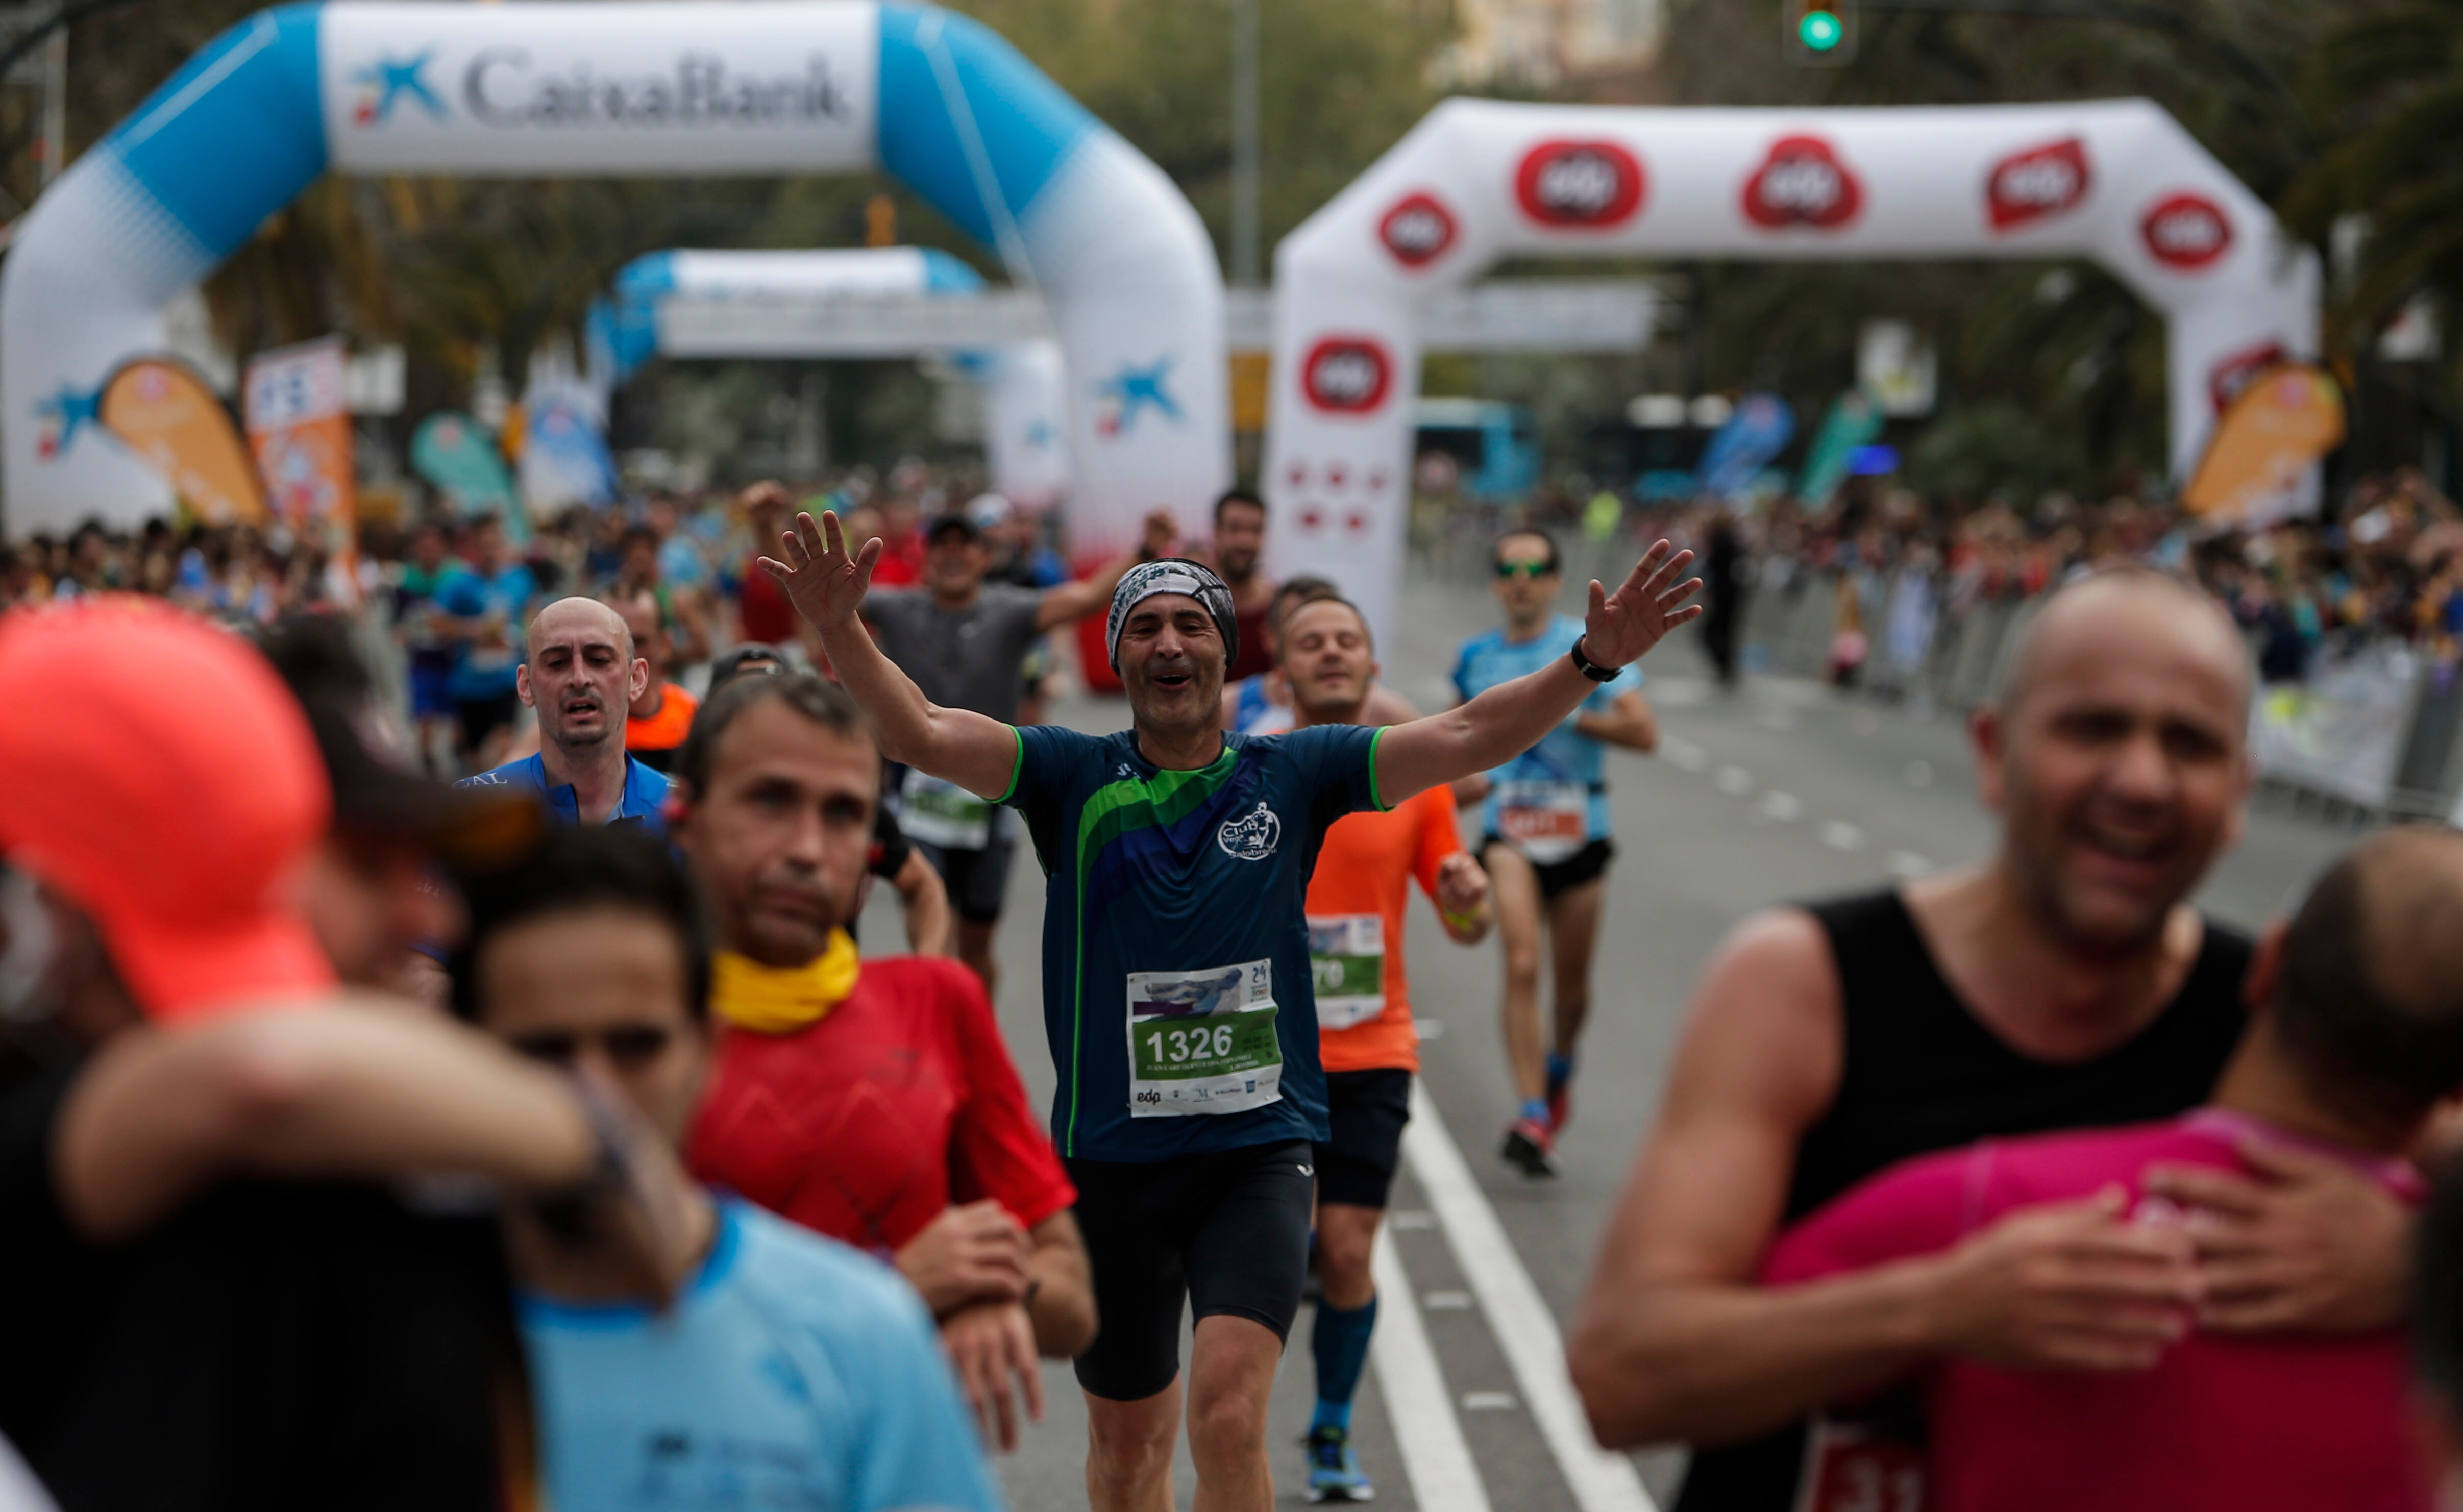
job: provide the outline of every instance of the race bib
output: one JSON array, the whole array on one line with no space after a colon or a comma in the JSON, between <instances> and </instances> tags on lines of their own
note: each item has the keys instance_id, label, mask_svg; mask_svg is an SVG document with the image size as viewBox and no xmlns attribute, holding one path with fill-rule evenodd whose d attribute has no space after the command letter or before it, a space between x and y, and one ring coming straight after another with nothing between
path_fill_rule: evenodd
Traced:
<instances>
[{"instance_id":1,"label":"race bib","mask_svg":"<svg viewBox=\"0 0 2463 1512\"><path fill-rule=\"evenodd\" d=\"M1310 917L1307 921L1314 989L1319 1025L1322 1030L1345 1030L1375 1018L1383 1012L1385 1002L1383 986L1384 957L1384 923L1381 915Z\"/></svg>"},{"instance_id":2,"label":"race bib","mask_svg":"<svg viewBox=\"0 0 2463 1512\"><path fill-rule=\"evenodd\" d=\"M950 850L982 851L989 844L992 804L955 785L909 767L901 788L900 828L908 838Z\"/></svg>"},{"instance_id":3,"label":"race bib","mask_svg":"<svg viewBox=\"0 0 2463 1512\"><path fill-rule=\"evenodd\" d=\"M1819 1416L1811 1423L1795 1512L1925 1512L1926 1459L1924 1446L1880 1427Z\"/></svg>"},{"instance_id":4,"label":"race bib","mask_svg":"<svg viewBox=\"0 0 2463 1512\"><path fill-rule=\"evenodd\" d=\"M1198 971L1129 973L1125 982L1132 1117L1232 1113L1279 1101L1280 1050L1275 1032L1277 1007L1272 991L1272 961L1261 960Z\"/></svg>"},{"instance_id":5,"label":"race bib","mask_svg":"<svg viewBox=\"0 0 2463 1512\"><path fill-rule=\"evenodd\" d=\"M1585 784L1567 782L1503 782L1496 787L1499 832L1536 865L1549 865L1563 861L1580 852L1588 841L1589 791Z\"/></svg>"}]
</instances>

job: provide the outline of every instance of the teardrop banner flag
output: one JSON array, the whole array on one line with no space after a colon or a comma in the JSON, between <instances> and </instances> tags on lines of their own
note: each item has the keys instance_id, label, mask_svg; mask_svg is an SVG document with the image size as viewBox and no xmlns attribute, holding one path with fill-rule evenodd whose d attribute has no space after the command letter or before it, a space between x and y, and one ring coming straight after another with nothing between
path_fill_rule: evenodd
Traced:
<instances>
[{"instance_id":1,"label":"teardrop banner flag","mask_svg":"<svg viewBox=\"0 0 2463 1512\"><path fill-rule=\"evenodd\" d=\"M266 506L253 464L227 409L203 378L174 357L143 357L126 363L115 372L103 389L98 409L101 423L164 478L184 508L207 525L255 524L265 519Z\"/></svg>"},{"instance_id":2,"label":"teardrop banner flag","mask_svg":"<svg viewBox=\"0 0 2463 1512\"><path fill-rule=\"evenodd\" d=\"M445 410L426 417L415 432L410 448L410 464L425 481L447 496L456 514L491 513L503 518L516 540L528 538L528 518L518 506L512 478L493 434L468 414Z\"/></svg>"},{"instance_id":3,"label":"teardrop banner flag","mask_svg":"<svg viewBox=\"0 0 2463 1512\"><path fill-rule=\"evenodd\" d=\"M248 435L275 513L303 538L345 543L353 536L356 518L353 430L345 393L347 358L341 338L331 337L261 353L249 362L243 386Z\"/></svg>"},{"instance_id":4,"label":"teardrop banner flag","mask_svg":"<svg viewBox=\"0 0 2463 1512\"><path fill-rule=\"evenodd\" d=\"M2302 501L2301 482L2310 468L2343 441L2346 428L2341 390L2330 376L2315 365L2288 363L2268 370L2245 385L2224 412L2184 494L2183 506L2202 518L2252 527L2273 523L2297 511Z\"/></svg>"}]
</instances>

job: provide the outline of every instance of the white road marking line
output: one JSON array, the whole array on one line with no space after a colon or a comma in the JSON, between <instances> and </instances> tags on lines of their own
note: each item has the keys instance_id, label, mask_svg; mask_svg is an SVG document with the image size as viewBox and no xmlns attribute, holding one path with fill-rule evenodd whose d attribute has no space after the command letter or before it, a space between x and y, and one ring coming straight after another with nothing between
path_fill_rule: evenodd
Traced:
<instances>
[{"instance_id":1,"label":"white road marking line","mask_svg":"<svg viewBox=\"0 0 2463 1512\"><path fill-rule=\"evenodd\" d=\"M1439 1362L1428 1340L1408 1280L1389 1235L1381 1230L1372 1248L1372 1274L1380 1301L1379 1319L1370 1344L1381 1391L1416 1503L1425 1512L1492 1512L1483 1483L1465 1439Z\"/></svg>"},{"instance_id":2,"label":"white road marking line","mask_svg":"<svg viewBox=\"0 0 2463 1512\"><path fill-rule=\"evenodd\" d=\"M1865 837L1864 832L1853 824L1834 820L1825 822L1821 828L1821 838L1824 844L1841 851L1854 851L1862 848Z\"/></svg>"},{"instance_id":3,"label":"white road marking line","mask_svg":"<svg viewBox=\"0 0 2463 1512\"><path fill-rule=\"evenodd\" d=\"M1720 790L1734 796L1741 796L1751 791L1754 786L1754 780L1750 772L1740 767L1730 765L1719 767L1715 775L1715 782Z\"/></svg>"},{"instance_id":4,"label":"white road marking line","mask_svg":"<svg viewBox=\"0 0 2463 1512\"><path fill-rule=\"evenodd\" d=\"M1889 864L1892 875L1904 878L1924 875L1935 870L1935 864L1929 858L1918 853L1905 851L1892 852Z\"/></svg>"},{"instance_id":5,"label":"white road marking line","mask_svg":"<svg viewBox=\"0 0 2463 1512\"><path fill-rule=\"evenodd\" d=\"M1404 1152L1513 1371L1523 1399L1562 1471L1581 1512L1658 1512L1629 1458L1601 1448L1592 1435L1567 1372L1559 1328L1423 1088L1415 1081Z\"/></svg>"},{"instance_id":6,"label":"white road marking line","mask_svg":"<svg viewBox=\"0 0 2463 1512\"><path fill-rule=\"evenodd\" d=\"M1437 1224L1434 1215L1425 1211L1406 1210L1390 1213L1387 1226L1398 1231L1414 1232L1433 1229Z\"/></svg>"},{"instance_id":7,"label":"white road marking line","mask_svg":"<svg viewBox=\"0 0 2463 1512\"><path fill-rule=\"evenodd\" d=\"M1685 771L1698 773L1706 769L1709 763L1709 752L1703 747L1676 736L1663 736L1661 753L1667 762Z\"/></svg>"},{"instance_id":8,"label":"white road marking line","mask_svg":"<svg viewBox=\"0 0 2463 1512\"><path fill-rule=\"evenodd\" d=\"M1460 1401L1465 1411L1511 1411L1519 1404L1510 1392L1466 1392Z\"/></svg>"},{"instance_id":9,"label":"white road marking line","mask_svg":"<svg viewBox=\"0 0 2463 1512\"><path fill-rule=\"evenodd\" d=\"M1420 1300L1424 1311L1471 1310L1474 1301L1468 1292L1453 1290L1442 1290L1428 1293Z\"/></svg>"},{"instance_id":10,"label":"white road marking line","mask_svg":"<svg viewBox=\"0 0 2463 1512\"><path fill-rule=\"evenodd\" d=\"M1803 810L1802 802L1794 795L1783 791L1774 790L1766 793L1759 807L1760 812L1770 819L1780 822L1791 822L1801 816Z\"/></svg>"}]
</instances>

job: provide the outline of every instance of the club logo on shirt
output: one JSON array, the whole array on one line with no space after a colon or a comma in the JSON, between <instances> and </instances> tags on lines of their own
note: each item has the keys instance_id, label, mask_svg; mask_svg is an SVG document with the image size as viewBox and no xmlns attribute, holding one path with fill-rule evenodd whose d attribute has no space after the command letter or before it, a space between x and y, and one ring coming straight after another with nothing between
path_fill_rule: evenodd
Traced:
<instances>
[{"instance_id":1,"label":"club logo on shirt","mask_svg":"<svg viewBox=\"0 0 2463 1512\"><path fill-rule=\"evenodd\" d=\"M1281 828L1279 817L1261 801L1250 813L1224 822L1217 831L1217 844L1227 854L1241 860L1261 860L1274 853L1278 845Z\"/></svg>"}]
</instances>

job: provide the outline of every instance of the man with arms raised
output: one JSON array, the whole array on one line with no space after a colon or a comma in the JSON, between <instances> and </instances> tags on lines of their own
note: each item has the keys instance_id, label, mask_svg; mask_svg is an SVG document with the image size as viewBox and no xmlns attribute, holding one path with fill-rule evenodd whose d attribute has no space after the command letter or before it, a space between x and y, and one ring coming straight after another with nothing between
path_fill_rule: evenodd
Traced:
<instances>
[{"instance_id":1,"label":"man with arms raised","mask_svg":"<svg viewBox=\"0 0 2463 1512\"><path fill-rule=\"evenodd\" d=\"M926 529L924 591L869 593L862 610L883 652L935 702L1010 724L1017 718L1026 656L1045 633L1101 610L1124 570L1168 547L1177 529L1167 511L1148 516L1140 553L1123 557L1090 578L1037 591L987 581L992 563L980 525L963 511L943 514ZM1014 853L1008 819L992 805L934 775L909 767L902 779L899 826L943 876L958 917L958 956L992 992L998 983L992 948Z\"/></svg>"},{"instance_id":2,"label":"man with arms raised","mask_svg":"<svg viewBox=\"0 0 2463 1512\"><path fill-rule=\"evenodd\" d=\"M517 1214L507 1225L534 1392L539 1404L547 1502L571 1510L651 1506L697 1512L752 1507L847 1508L849 1512L996 1512L1000 1501L924 1311L906 1286L857 1253L745 1204L684 1186L672 1195L676 1227L691 1237L692 1267L671 1307L541 1217ZM523 1054L615 1090L648 1127L639 1137L669 1151L682 1141L708 1078L713 1050L705 1009L712 961L694 887L661 839L634 829L556 829L535 858L469 881L472 932L454 967L455 1009Z\"/></svg>"},{"instance_id":3,"label":"man with arms raised","mask_svg":"<svg viewBox=\"0 0 2463 1512\"><path fill-rule=\"evenodd\" d=\"M1178 1335L1185 1298L1197 1315L1188 1413L1202 1507L1264 1511L1274 1496L1263 1434L1275 1365L1301 1297L1314 1141L1328 1137L1302 899L1324 830L1348 811L1387 807L1428 788L1501 762L1571 712L1591 689L1693 615L1666 543L1655 545L1613 596L1594 583L1584 640L1564 659L1444 715L1384 729L1330 724L1277 737L1226 736L1219 706L1224 670L1235 648L1232 594L1210 569L1176 558L1140 565L1115 589L1105 637L1128 695L1135 728L1101 739L1045 725L1026 730L931 702L875 648L856 616L881 544L851 551L834 515L783 539L784 563L764 559L817 630L843 683L872 716L884 754L1022 810L1047 874L1043 1004L1058 1077L1053 1129L1075 1183L1103 1328L1077 1367L1090 1405L1089 1499L1102 1512L1166 1506L1180 1409Z\"/></svg>"},{"instance_id":4,"label":"man with arms raised","mask_svg":"<svg viewBox=\"0 0 2463 1512\"><path fill-rule=\"evenodd\" d=\"M1611 1446L1680 1439L1722 1447L1697 1451L1680 1506L1786 1509L1806 1458L1803 1414L1936 1354L2041 1367L2144 1370L2177 1333L2182 1306L2216 1330L2381 1326L2396 1308L2405 1212L2375 1184L2330 1160L2253 1145L2262 1182L2215 1172L2157 1172L2152 1189L2214 1208L2191 1234L2131 1226L2097 1199L1987 1228L1934 1260L1782 1290L1756 1289L1753 1277L1776 1230L1894 1161L1991 1137L2172 1116L2205 1101L2247 1022L2240 996L2251 947L2185 901L2237 830L2247 788L2248 657L2230 619L2191 585L2135 568L2087 577L2047 599L2016 653L1999 701L1973 720L1982 798L2003 820L1999 850L1990 863L1878 893L1759 915L1735 929L1706 969L1657 1120L1609 1228L1568 1352L1597 1434Z\"/></svg>"},{"instance_id":5,"label":"man with arms raised","mask_svg":"<svg viewBox=\"0 0 2463 1512\"><path fill-rule=\"evenodd\" d=\"M861 961L844 926L858 908L874 830L882 761L867 721L843 689L809 673L737 677L711 696L678 759L682 814L673 832L710 897L720 938L711 1004L721 1022L716 1075L689 1142L695 1173L787 1218L895 1264L929 1305L989 1436L1007 1450L1016 1443L1013 1377L1033 1416L1040 1416L1039 1353L1064 1359L1082 1351L1096 1330L1086 1260L1069 1207L1076 1194L1032 1113L980 982L953 961L919 957Z\"/></svg>"},{"instance_id":6,"label":"man with arms raised","mask_svg":"<svg viewBox=\"0 0 2463 1512\"><path fill-rule=\"evenodd\" d=\"M1350 1410L1377 1315L1370 1257L1396 1169L1418 1056L1403 947L1406 902L1415 877L1457 943L1475 944L1489 930L1487 876L1461 845L1450 788L1439 784L1381 813L1355 812L1331 826L1305 895L1331 1135L1315 1147L1318 1202L1315 1225L1320 1289L1311 1338L1318 1394L1309 1436L1307 1494L1311 1501L1365 1501L1375 1494L1349 1442ZM1280 666L1301 726L1372 723L1377 667L1369 629L1356 606L1330 594L1289 609L1281 623Z\"/></svg>"},{"instance_id":7,"label":"man with arms raised","mask_svg":"<svg viewBox=\"0 0 2463 1512\"><path fill-rule=\"evenodd\" d=\"M525 641L526 656L515 676L518 698L537 712L542 745L538 753L464 779L464 786L505 786L536 793L556 819L570 824L637 823L655 831L664 829L663 810L668 788L666 777L626 753L624 742L626 712L647 686L650 674L621 616L599 600L576 595L548 604L531 622Z\"/></svg>"},{"instance_id":8,"label":"man with arms raised","mask_svg":"<svg viewBox=\"0 0 2463 1512\"><path fill-rule=\"evenodd\" d=\"M2290 925L2278 924L2258 945L2246 992L2252 1021L2208 1104L2183 1116L2135 1125L1995 1140L1904 1163L1852 1189L1782 1236L1762 1271L1776 1285L1925 1263L1996 1220L2061 1225L2066 1205L2099 1199L2138 1226L2179 1227L2183 1207L2147 1189L2147 1173L2161 1161L2218 1172L2248 1171L2240 1147L2255 1139L2340 1162L2409 1204L2424 1189L2409 1158L2437 1104L2463 1087L2463 834L2422 826L2386 832L2364 842L2316 884ZM1928 1415L1924 1504L1934 1512L2170 1512L2185 1505L2291 1512L2329 1505L2354 1512L2429 1512L2433 1499L2410 1433L2405 1338L2393 1326L2335 1335L2246 1337L2188 1328L2143 1372L2016 1369L1956 1355L1931 1363L1920 1378Z\"/></svg>"}]
</instances>

